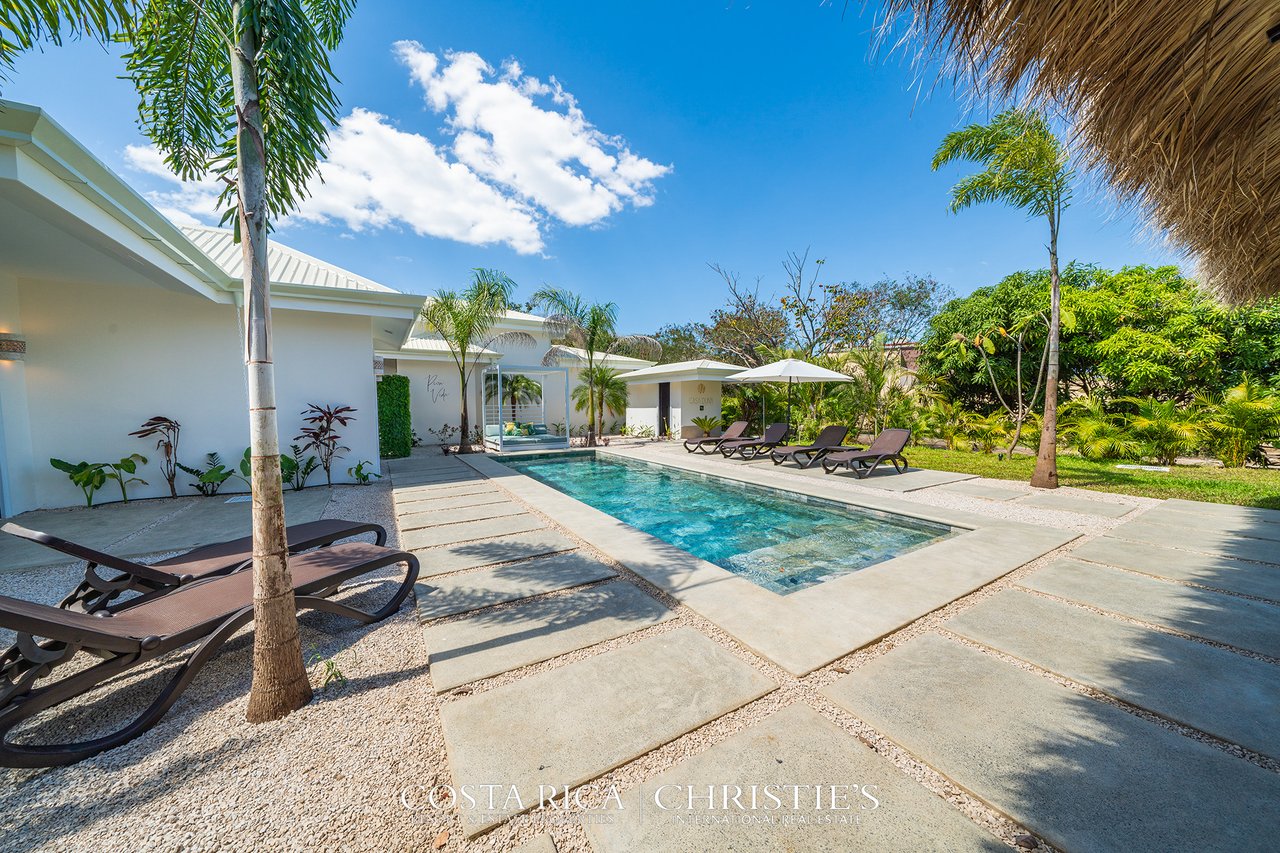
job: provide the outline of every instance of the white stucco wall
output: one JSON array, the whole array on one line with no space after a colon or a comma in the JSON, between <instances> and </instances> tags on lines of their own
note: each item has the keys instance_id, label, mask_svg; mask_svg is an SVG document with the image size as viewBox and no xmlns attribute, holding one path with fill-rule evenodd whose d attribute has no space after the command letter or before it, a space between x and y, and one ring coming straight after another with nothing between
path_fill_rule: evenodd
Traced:
<instances>
[{"instance_id":1,"label":"white stucco wall","mask_svg":"<svg viewBox=\"0 0 1280 853\"><path fill-rule=\"evenodd\" d=\"M670 382L670 424L674 435L680 438L698 437L702 431L692 423L694 417L719 417L721 413L721 383L713 380L689 380ZM657 433L659 382L637 382L630 383L626 422L629 427L648 426Z\"/></svg>"},{"instance_id":2,"label":"white stucco wall","mask_svg":"<svg viewBox=\"0 0 1280 853\"><path fill-rule=\"evenodd\" d=\"M171 416L183 424L178 457L186 464L200 468L207 452L215 451L234 467L248 444L247 402L237 308L155 288L45 282L23 279L18 284L20 319L29 350L23 366L30 437L30 502L23 509L74 505L82 501L79 490L47 463L51 456L72 461L113 461L136 451L152 460L139 473L150 485L130 487L130 497L164 496L168 489L157 467L155 445L127 435L153 414ZM368 317L278 309L273 314L277 392L281 445L287 448L301 425L300 412L310 403L356 406L356 421L344 431L342 443L352 449L334 464L334 482L349 481L346 469L359 460L378 461L376 402L372 370L372 345ZM111 481L97 494L98 501L119 500L119 488ZM189 476L180 472L177 480L186 494Z\"/></svg>"}]
</instances>

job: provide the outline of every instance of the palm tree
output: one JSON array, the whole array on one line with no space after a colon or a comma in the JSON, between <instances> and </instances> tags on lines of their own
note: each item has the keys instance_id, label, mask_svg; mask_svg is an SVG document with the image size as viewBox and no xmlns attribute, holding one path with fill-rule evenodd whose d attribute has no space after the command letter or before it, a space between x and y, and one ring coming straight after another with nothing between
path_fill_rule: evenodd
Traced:
<instances>
[{"instance_id":1,"label":"palm tree","mask_svg":"<svg viewBox=\"0 0 1280 853\"><path fill-rule=\"evenodd\" d=\"M528 376L521 374L502 376L501 403L510 403L512 410L512 421L516 420L517 405L535 403L542 401L543 391L541 384ZM498 396L498 377L495 373L485 374L485 397L487 401L494 401Z\"/></svg>"},{"instance_id":2,"label":"palm tree","mask_svg":"<svg viewBox=\"0 0 1280 853\"><path fill-rule=\"evenodd\" d=\"M354 0L234 0L207 6L195 0L29 0L6 4L0 15L0 68L12 67L12 55L39 44L80 36L129 42L125 70L140 94L139 125L178 176L187 180L213 173L225 183L222 200L241 246L244 283L244 319L253 495L254 671L247 713L250 723L278 719L307 703L312 694L302 658L287 554L275 400L267 246L268 221L290 211L305 194L338 109L328 54L339 45Z\"/></svg>"},{"instance_id":3,"label":"palm tree","mask_svg":"<svg viewBox=\"0 0 1280 853\"><path fill-rule=\"evenodd\" d=\"M622 348L656 359L661 355L661 345L655 338L643 335L618 335L617 330L617 305L613 303L588 303L581 296L562 289L544 287L534 294L531 303L551 312L546 319L552 337L582 351L577 352L562 345L553 346L544 357L544 363L550 365L565 357L585 362L586 368L582 374L588 385L588 418L587 446L596 445L597 395L594 390L596 361L600 356L616 353Z\"/></svg>"},{"instance_id":4,"label":"palm tree","mask_svg":"<svg viewBox=\"0 0 1280 853\"><path fill-rule=\"evenodd\" d=\"M1056 488L1058 484L1056 457L1057 397L1059 378L1059 337L1061 321L1061 293L1057 246L1062 213L1070 203L1073 174L1067 153L1040 112L1014 108L999 114L988 125L974 124L947 135L935 154L932 165L935 170L958 159L983 164L985 170L961 179L952 189L950 206L952 213L982 202L1001 201L1027 211L1031 216L1044 217L1048 223L1051 290L1044 406L1039 451L1031 485L1043 488Z\"/></svg>"},{"instance_id":5,"label":"palm tree","mask_svg":"<svg viewBox=\"0 0 1280 853\"><path fill-rule=\"evenodd\" d=\"M843 356L837 369L851 377L852 381L841 385L835 393L859 419L857 426L864 426L871 435L876 435L887 426L890 418L908 400L911 375L896 352L886 348L883 334L875 338L865 346L855 348Z\"/></svg>"},{"instance_id":6,"label":"palm tree","mask_svg":"<svg viewBox=\"0 0 1280 853\"><path fill-rule=\"evenodd\" d=\"M626 409L628 397L628 389L626 383L618 378L620 373L604 365L597 365L582 371L579 383L570 395L576 411L591 410L594 414L594 427L597 433L603 433L603 421L605 411L616 414Z\"/></svg>"},{"instance_id":7,"label":"palm tree","mask_svg":"<svg viewBox=\"0 0 1280 853\"><path fill-rule=\"evenodd\" d=\"M512 331L489 335L493 328L503 316L514 292L515 284L508 276L496 270L478 268L473 271L472 282L463 292L441 290L427 302L420 314L426 327L440 336L447 344L459 372L461 401L459 453L470 453L470 426L468 406L468 387L475 365L476 350L509 343L531 347L537 340L527 333Z\"/></svg>"}]
</instances>

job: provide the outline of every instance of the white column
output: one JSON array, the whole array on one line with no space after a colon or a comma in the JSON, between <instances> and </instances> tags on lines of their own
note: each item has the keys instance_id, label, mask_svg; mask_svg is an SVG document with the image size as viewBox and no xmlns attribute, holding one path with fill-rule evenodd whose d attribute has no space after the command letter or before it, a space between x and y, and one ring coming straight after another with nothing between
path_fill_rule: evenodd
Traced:
<instances>
[{"instance_id":1,"label":"white column","mask_svg":"<svg viewBox=\"0 0 1280 853\"><path fill-rule=\"evenodd\" d=\"M35 476L27 393L26 360L0 359L0 515L9 516L38 506L34 486ZM20 292L16 277L5 271L0 271L0 333L21 335ZM39 347L33 352L28 351L26 358L38 357Z\"/></svg>"}]
</instances>

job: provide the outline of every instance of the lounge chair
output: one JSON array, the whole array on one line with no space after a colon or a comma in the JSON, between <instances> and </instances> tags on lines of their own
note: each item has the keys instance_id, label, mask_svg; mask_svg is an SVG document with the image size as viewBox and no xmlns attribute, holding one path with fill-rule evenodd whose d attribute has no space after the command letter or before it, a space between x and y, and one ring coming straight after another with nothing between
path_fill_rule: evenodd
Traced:
<instances>
[{"instance_id":1,"label":"lounge chair","mask_svg":"<svg viewBox=\"0 0 1280 853\"><path fill-rule=\"evenodd\" d=\"M684 448L691 453L696 452L711 453L718 449L725 441L737 440L743 437L749 425L747 421L735 421L718 436L708 436L684 441Z\"/></svg>"},{"instance_id":2,"label":"lounge chair","mask_svg":"<svg viewBox=\"0 0 1280 853\"><path fill-rule=\"evenodd\" d=\"M845 467L853 471L859 479L867 478L884 460L891 461L897 474L905 472L909 465L903 452L913 433L909 429L893 428L884 430L873 440L866 450L852 450L829 453L822 461L823 470L828 474L833 473L837 468Z\"/></svg>"},{"instance_id":3,"label":"lounge chair","mask_svg":"<svg viewBox=\"0 0 1280 853\"><path fill-rule=\"evenodd\" d=\"M198 547L185 553L149 564L143 564L102 552L49 534L7 523L0 530L87 562L84 579L75 590L58 605L63 608L79 608L91 613L107 609L123 609L196 580L232 572L248 566L252 559L252 536ZM289 553L294 554L329 545L340 540L372 532L377 546L385 545L387 535L383 526L340 519L325 519L289 526L286 530ZM110 603L129 590L142 594L113 607ZM96 572L99 567L120 572L114 578L104 578Z\"/></svg>"},{"instance_id":4,"label":"lounge chair","mask_svg":"<svg viewBox=\"0 0 1280 853\"><path fill-rule=\"evenodd\" d=\"M92 615L0 596L0 626L18 633L16 643L0 655L0 766L31 768L70 764L122 744L143 733L160 720L211 657L253 617L253 577L248 571L196 581L118 613ZM298 609L328 611L368 625L396 612L418 578L419 563L412 554L362 542L337 544L292 557L289 562ZM9 733L28 718L82 695L113 677L198 642L154 700L130 723L110 734L76 742L37 745L9 742ZM406 575L384 607L370 613L327 598L340 584L396 563L406 564ZM68 666L69 674L63 675L62 665L79 658L80 650L102 660L86 667Z\"/></svg>"},{"instance_id":5,"label":"lounge chair","mask_svg":"<svg viewBox=\"0 0 1280 853\"><path fill-rule=\"evenodd\" d=\"M784 442L789 431L789 426L784 423L775 423L769 425L765 430L763 436L758 438L733 440L722 443L717 449L726 459L731 458L736 452L743 460L748 460L770 451Z\"/></svg>"},{"instance_id":6,"label":"lounge chair","mask_svg":"<svg viewBox=\"0 0 1280 853\"><path fill-rule=\"evenodd\" d=\"M829 425L823 428L810 445L785 445L774 448L770 453L770 458L776 466L788 461L794 461L802 468L808 468L828 454L840 449L849 429L845 426ZM856 450L861 448L846 448Z\"/></svg>"}]
</instances>

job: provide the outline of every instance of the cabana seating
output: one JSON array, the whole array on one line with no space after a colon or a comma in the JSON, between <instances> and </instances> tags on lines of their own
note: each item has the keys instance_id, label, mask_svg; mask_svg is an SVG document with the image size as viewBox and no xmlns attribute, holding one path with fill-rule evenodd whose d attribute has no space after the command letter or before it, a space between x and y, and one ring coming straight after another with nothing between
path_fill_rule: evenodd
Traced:
<instances>
[{"instance_id":1,"label":"cabana seating","mask_svg":"<svg viewBox=\"0 0 1280 853\"><path fill-rule=\"evenodd\" d=\"M743 438L749 425L747 421L735 421L726 428L720 436L708 436L684 440L684 447L689 453L700 452L709 454L717 450L724 442L736 440Z\"/></svg>"},{"instance_id":2,"label":"cabana seating","mask_svg":"<svg viewBox=\"0 0 1280 853\"><path fill-rule=\"evenodd\" d=\"M893 428L882 431L865 450L849 450L830 453L822 461L824 472L830 474L839 468L844 467L854 472L856 477L862 480L874 472L881 462L888 460L893 465L896 473L904 473L908 468L908 462L902 452L910 440L912 433L910 429Z\"/></svg>"},{"instance_id":3,"label":"cabana seating","mask_svg":"<svg viewBox=\"0 0 1280 853\"><path fill-rule=\"evenodd\" d=\"M828 454L839 449L848 433L848 427L837 425L828 425L822 429L810 445L787 445L774 448L769 455L775 466L791 460L803 468L808 468ZM856 451L860 448L848 448Z\"/></svg>"},{"instance_id":4,"label":"cabana seating","mask_svg":"<svg viewBox=\"0 0 1280 853\"><path fill-rule=\"evenodd\" d=\"M0 596L0 625L17 633L16 643L0 655L0 766L31 768L71 764L131 740L157 724L216 651L253 618L253 577L248 571L192 582L119 612L93 615ZM333 612L365 625L394 614L412 588L420 568L413 554L362 542L350 542L319 549L290 558L290 567L298 609ZM114 677L193 644L197 644L152 702L131 722L110 734L79 741L53 744L11 743L9 733L29 718L83 694ZM405 577L382 608L369 613L328 598L344 582L397 563L406 564ZM61 668L83 652L101 661L60 676Z\"/></svg>"},{"instance_id":5,"label":"cabana seating","mask_svg":"<svg viewBox=\"0 0 1280 853\"><path fill-rule=\"evenodd\" d=\"M199 547L185 553L149 564L143 564L102 552L50 534L7 523L0 530L86 562L84 580L58 606L65 609L81 609L90 613L106 610L116 611L127 608L196 580L237 571L250 565L252 558L252 536ZM375 534L375 545L384 545L388 536L381 525L337 519L324 519L290 526L286 530L289 553L294 554L329 545L340 540L369 533ZM117 605L111 603L128 591L141 593ZM120 573L110 579L98 574L99 567Z\"/></svg>"}]
</instances>

